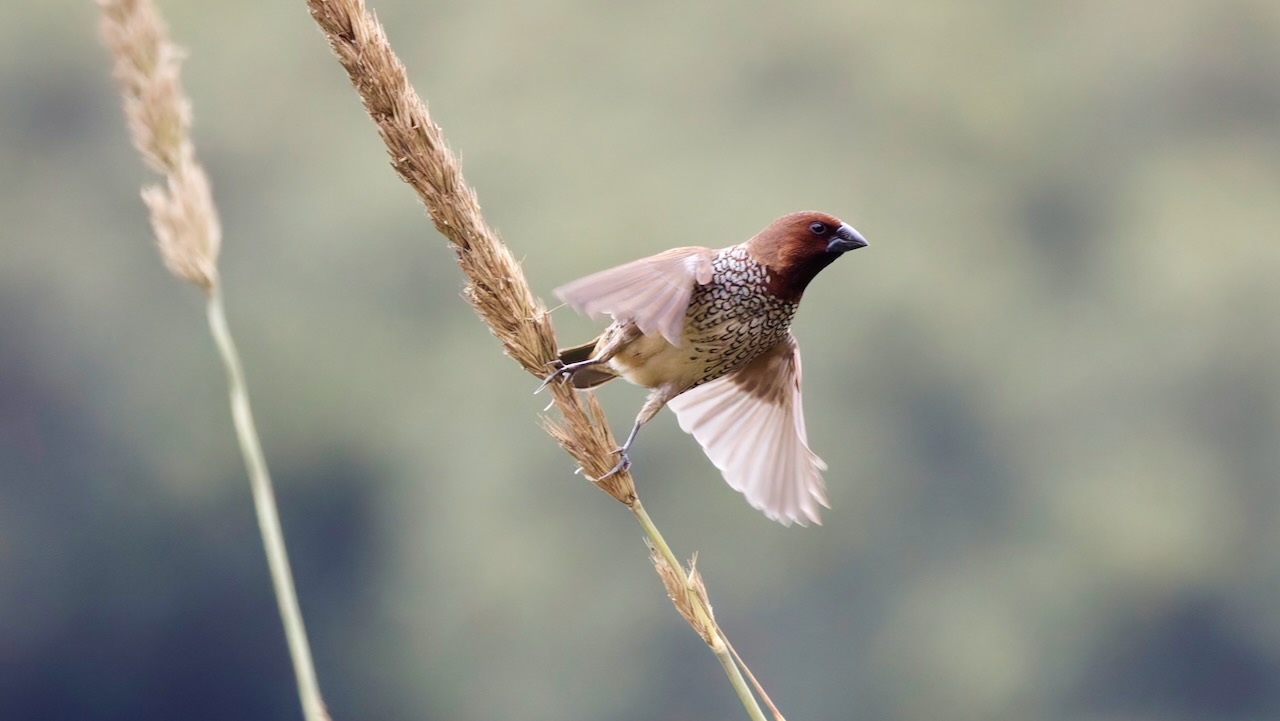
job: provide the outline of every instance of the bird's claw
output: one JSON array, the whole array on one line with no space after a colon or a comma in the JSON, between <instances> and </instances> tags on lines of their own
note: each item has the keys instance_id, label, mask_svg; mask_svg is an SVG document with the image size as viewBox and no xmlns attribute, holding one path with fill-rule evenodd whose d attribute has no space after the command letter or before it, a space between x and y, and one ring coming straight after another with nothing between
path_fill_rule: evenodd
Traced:
<instances>
[{"instance_id":1,"label":"bird's claw","mask_svg":"<svg viewBox=\"0 0 1280 721\"><path fill-rule=\"evenodd\" d=\"M543 381L533 393L536 395L541 392L551 383L556 380L558 376L564 376L567 380L572 374L572 369L570 369L558 359L547 362L548 364L554 366L555 370L543 379Z\"/></svg>"},{"instance_id":2,"label":"bird's claw","mask_svg":"<svg viewBox=\"0 0 1280 721\"><path fill-rule=\"evenodd\" d=\"M621 447L615 450L620 457L618 462L606 473L595 480L600 481L610 477L629 468L631 463L626 449Z\"/></svg>"}]
</instances>

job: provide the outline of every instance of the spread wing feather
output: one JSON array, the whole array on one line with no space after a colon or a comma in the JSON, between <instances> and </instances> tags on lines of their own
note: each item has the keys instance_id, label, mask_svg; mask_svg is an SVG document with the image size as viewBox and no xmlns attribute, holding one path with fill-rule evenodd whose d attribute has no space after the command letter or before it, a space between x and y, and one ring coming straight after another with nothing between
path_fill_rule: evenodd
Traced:
<instances>
[{"instance_id":1,"label":"spread wing feather","mask_svg":"<svg viewBox=\"0 0 1280 721\"><path fill-rule=\"evenodd\" d=\"M743 493L750 504L784 525L820 523L819 506L828 506L821 472L827 466L808 448L801 401L799 352L793 337L789 336L741 370L692 389L669 401L682 429L692 434L731 487Z\"/></svg>"},{"instance_id":2,"label":"spread wing feather","mask_svg":"<svg viewBox=\"0 0 1280 721\"><path fill-rule=\"evenodd\" d=\"M555 294L579 312L595 317L606 314L621 322L632 321L645 334L659 333L673 346L681 346L686 312L694 287L710 283L714 250L700 247L686 247L674 249L587 276L556 289Z\"/></svg>"}]
</instances>

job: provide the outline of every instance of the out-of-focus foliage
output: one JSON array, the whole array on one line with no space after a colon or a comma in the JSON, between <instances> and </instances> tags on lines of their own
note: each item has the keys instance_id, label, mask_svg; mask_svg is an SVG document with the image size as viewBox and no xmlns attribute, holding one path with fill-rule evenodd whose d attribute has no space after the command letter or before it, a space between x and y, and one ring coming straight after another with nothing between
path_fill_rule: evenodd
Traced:
<instances>
[{"instance_id":1,"label":"out-of-focus foliage","mask_svg":"<svg viewBox=\"0 0 1280 721\"><path fill-rule=\"evenodd\" d=\"M784 211L818 207L850 220L872 242L819 277L798 317L812 445L829 462L832 509L823 528L783 530L734 495L667 413L647 429L632 457L646 504L679 550L697 550L721 624L792 719L1251 719L1280 717L1280 3L1245 0L1106 3L427 3L384 1L374 5L486 206L540 293L584 273L675 245L736 243ZM321 679L335 719L732 718L740 713L717 664L668 605L628 513L580 479L535 422L543 401L460 300L461 277L409 191L396 181L367 118L300 2L161 3L189 57L184 76L224 223L223 276L279 495ZM147 177L127 142L90 2L8 1L0 14L0 719L297 718L297 705L216 362L197 293L167 276L154 252L137 188ZM600 392L618 428L629 422L643 392L619 385ZM555 316L566 343L583 339L597 326L562 309Z\"/></svg>"}]
</instances>

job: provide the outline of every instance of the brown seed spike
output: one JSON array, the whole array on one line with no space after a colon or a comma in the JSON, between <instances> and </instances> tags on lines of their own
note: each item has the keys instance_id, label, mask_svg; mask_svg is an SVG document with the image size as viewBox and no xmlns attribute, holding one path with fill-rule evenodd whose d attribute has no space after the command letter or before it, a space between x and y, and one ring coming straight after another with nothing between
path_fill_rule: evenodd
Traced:
<instances>
[{"instance_id":1,"label":"brown seed spike","mask_svg":"<svg viewBox=\"0 0 1280 721\"><path fill-rule=\"evenodd\" d=\"M180 83L179 68L182 52L169 41L168 31L156 7L148 0L99 0L102 11L101 33L114 61L114 74L123 96L125 112L133 141L148 166L165 177L165 184L145 187L143 193L163 260L172 273L211 293L217 284L217 261L221 240L221 231L208 180L190 139L191 109Z\"/></svg>"}]
</instances>

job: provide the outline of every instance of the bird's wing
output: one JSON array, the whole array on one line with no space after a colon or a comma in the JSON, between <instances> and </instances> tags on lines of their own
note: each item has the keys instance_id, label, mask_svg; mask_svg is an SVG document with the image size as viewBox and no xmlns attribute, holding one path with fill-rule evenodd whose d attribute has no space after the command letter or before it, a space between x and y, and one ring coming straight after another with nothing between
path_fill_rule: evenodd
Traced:
<instances>
[{"instance_id":1,"label":"bird's wing","mask_svg":"<svg viewBox=\"0 0 1280 721\"><path fill-rule=\"evenodd\" d=\"M579 312L595 317L606 314L621 322L632 321L645 334L659 333L674 346L681 345L686 311L694 288L711 281L713 250L701 247L687 247L674 249L584 277L556 289L555 294Z\"/></svg>"},{"instance_id":2,"label":"bird's wing","mask_svg":"<svg viewBox=\"0 0 1280 721\"><path fill-rule=\"evenodd\" d=\"M692 434L731 487L743 493L750 504L783 525L821 523L818 505L828 507L821 471L827 467L808 447L801 402L801 381L800 352L791 334L742 369L687 391L668 402L683 430Z\"/></svg>"}]
</instances>

